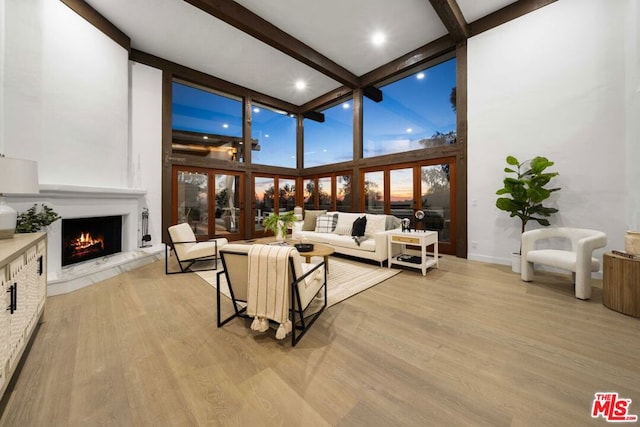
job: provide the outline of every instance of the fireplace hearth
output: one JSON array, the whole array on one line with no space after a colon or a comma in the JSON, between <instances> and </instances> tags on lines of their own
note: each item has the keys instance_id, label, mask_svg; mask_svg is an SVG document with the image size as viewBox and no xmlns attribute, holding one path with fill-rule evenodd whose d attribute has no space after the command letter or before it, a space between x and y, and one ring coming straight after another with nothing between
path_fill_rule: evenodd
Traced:
<instances>
[{"instance_id":1,"label":"fireplace hearth","mask_svg":"<svg viewBox=\"0 0 640 427\"><path fill-rule=\"evenodd\" d=\"M122 216L107 216L101 217L62 219L62 266L66 266L77 263L121 252L122 248Z\"/></svg>"}]
</instances>

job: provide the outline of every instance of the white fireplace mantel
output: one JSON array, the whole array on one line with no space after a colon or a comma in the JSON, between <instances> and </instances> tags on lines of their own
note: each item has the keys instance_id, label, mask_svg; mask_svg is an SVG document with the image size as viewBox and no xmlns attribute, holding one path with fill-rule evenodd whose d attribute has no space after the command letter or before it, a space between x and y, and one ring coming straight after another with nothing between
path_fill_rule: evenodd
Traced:
<instances>
[{"instance_id":1,"label":"white fireplace mantel","mask_svg":"<svg viewBox=\"0 0 640 427\"><path fill-rule=\"evenodd\" d=\"M141 216L145 203L146 189L133 188L94 187L88 186L48 184L40 184L40 193L36 195L12 195L8 200L20 211L25 210L35 203L45 203L64 219L103 216L122 215L122 252L62 268L61 263L61 221L57 221L47 227L48 243L48 294L53 295L69 292L155 260L164 252L161 246L146 248L141 248Z\"/></svg>"},{"instance_id":2,"label":"white fireplace mantel","mask_svg":"<svg viewBox=\"0 0 640 427\"><path fill-rule=\"evenodd\" d=\"M143 197L146 193L146 189L117 188L68 185L40 184L40 195L49 198L84 198L88 197L95 198L138 198Z\"/></svg>"}]
</instances>

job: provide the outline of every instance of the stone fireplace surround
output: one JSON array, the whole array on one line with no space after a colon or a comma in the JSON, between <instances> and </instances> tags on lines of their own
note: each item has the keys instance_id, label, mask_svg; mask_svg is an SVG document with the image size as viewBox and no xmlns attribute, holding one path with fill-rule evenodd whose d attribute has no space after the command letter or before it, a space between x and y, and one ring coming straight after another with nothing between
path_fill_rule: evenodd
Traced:
<instances>
[{"instance_id":1,"label":"stone fireplace surround","mask_svg":"<svg viewBox=\"0 0 640 427\"><path fill-rule=\"evenodd\" d=\"M29 203L45 204L51 208L63 218L77 218L122 215L122 252L68 266L62 268L62 221L59 220L47 227L47 243L48 260L47 264L48 294L53 295L67 293L139 267L162 258L164 254L162 244L140 249L141 239L140 235L142 210L145 206L144 199L146 191L141 189L130 189L40 184L40 195L28 196ZM23 196L21 202L27 201L27 196Z\"/></svg>"}]
</instances>

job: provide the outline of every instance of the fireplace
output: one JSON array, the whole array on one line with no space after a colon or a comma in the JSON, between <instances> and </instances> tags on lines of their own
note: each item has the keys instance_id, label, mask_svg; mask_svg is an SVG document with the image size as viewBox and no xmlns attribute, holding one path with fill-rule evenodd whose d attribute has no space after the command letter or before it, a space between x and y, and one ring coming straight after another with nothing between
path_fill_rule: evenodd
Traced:
<instances>
[{"instance_id":1,"label":"fireplace","mask_svg":"<svg viewBox=\"0 0 640 427\"><path fill-rule=\"evenodd\" d=\"M102 217L62 219L62 266L65 266L121 252L122 248L122 216L106 216Z\"/></svg>"}]
</instances>

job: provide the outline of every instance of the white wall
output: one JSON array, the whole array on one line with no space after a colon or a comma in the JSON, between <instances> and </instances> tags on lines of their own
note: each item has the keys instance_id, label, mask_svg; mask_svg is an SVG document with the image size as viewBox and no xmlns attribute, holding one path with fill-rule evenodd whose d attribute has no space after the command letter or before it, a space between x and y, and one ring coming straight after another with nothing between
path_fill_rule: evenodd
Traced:
<instances>
[{"instance_id":1,"label":"white wall","mask_svg":"<svg viewBox=\"0 0 640 427\"><path fill-rule=\"evenodd\" d=\"M637 147L637 85L638 79L637 50L633 67L625 61L630 50L629 36L638 22L629 18L630 9L638 9L634 1L582 0L562 0L472 38L468 42L468 199L469 259L508 264L511 252L519 250L520 223L495 207L495 191L501 187L505 157L510 154L522 160L542 155L557 163L552 168L561 174L552 183L563 189L551 197L549 204L561 211L551 219L552 225L601 229L609 235L609 249L622 249L625 229L633 225L630 218L637 218L638 206L630 207L629 200L638 198L638 189L630 187L634 181L628 168L640 160ZM635 115L629 112L630 104L635 104ZM629 81L635 82L635 88L628 87ZM628 99L635 90L635 100Z\"/></svg>"},{"instance_id":2,"label":"white wall","mask_svg":"<svg viewBox=\"0 0 640 427\"><path fill-rule=\"evenodd\" d=\"M41 0L6 0L6 35L3 90L4 110L4 125L2 129L5 154L10 157L26 158L38 161L40 182L46 184L81 185L122 188L127 186L128 172L128 52L107 37L59 1Z\"/></svg>"},{"instance_id":3,"label":"white wall","mask_svg":"<svg viewBox=\"0 0 640 427\"><path fill-rule=\"evenodd\" d=\"M0 89L4 90L5 47L5 38L6 27L5 12L6 4L5 0L0 0ZM0 93L0 154L4 154L4 132L2 131L4 128L4 96Z\"/></svg>"},{"instance_id":4,"label":"white wall","mask_svg":"<svg viewBox=\"0 0 640 427\"><path fill-rule=\"evenodd\" d=\"M161 186L162 162L162 71L139 63L130 62L131 78L131 134L132 146L130 171L131 171L129 186L133 188L143 188L147 190L141 209L145 207L149 209L150 216L149 225L149 232L152 238L151 243L156 244L162 242L161 224L162 184Z\"/></svg>"},{"instance_id":5,"label":"white wall","mask_svg":"<svg viewBox=\"0 0 640 427\"><path fill-rule=\"evenodd\" d=\"M94 203L88 193L111 194L111 203L128 204L132 194L139 194L141 189L147 192L138 199L138 212L126 210L139 233L142 209L148 207L150 215L151 244L161 243L161 107L162 73L152 68L129 62L127 51L60 2L48 0L0 0L0 22L6 22L0 28L0 51L2 86L0 106L4 105L0 135L0 152L10 157L38 160L40 184L45 189L40 196L9 198L9 202L22 212L34 203L54 204L63 212L67 206L76 206L77 199L68 201L51 189L64 188L64 194L72 194L76 185L78 194L70 195L70 199L87 198L83 203ZM134 235L132 247L139 246L139 238ZM97 206L104 202L102 194Z\"/></svg>"},{"instance_id":6,"label":"white wall","mask_svg":"<svg viewBox=\"0 0 640 427\"><path fill-rule=\"evenodd\" d=\"M629 206L627 210L627 221L631 230L640 230L640 166L638 162L640 158L640 40L640 2L633 0L628 0L627 12L624 24L627 35L625 42L626 73L626 109L627 155L626 159L627 183L629 190Z\"/></svg>"}]
</instances>

